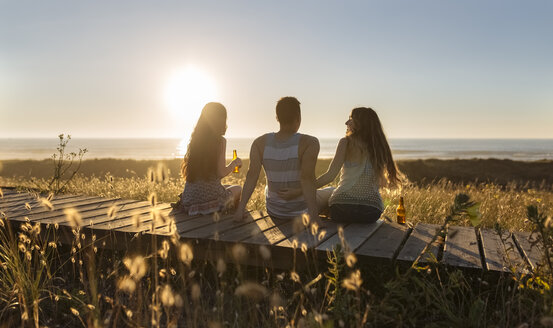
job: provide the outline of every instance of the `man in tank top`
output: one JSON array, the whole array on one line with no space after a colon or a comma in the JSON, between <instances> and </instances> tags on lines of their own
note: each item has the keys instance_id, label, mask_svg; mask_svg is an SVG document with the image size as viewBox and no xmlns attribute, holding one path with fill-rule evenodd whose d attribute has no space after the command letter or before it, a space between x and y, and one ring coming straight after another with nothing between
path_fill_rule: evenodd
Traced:
<instances>
[{"instance_id":1,"label":"man in tank top","mask_svg":"<svg viewBox=\"0 0 553 328\"><path fill-rule=\"evenodd\" d=\"M280 127L279 132L266 134L256 138L251 147L249 167L241 195L241 199L234 217L236 221L243 219L246 206L255 188L262 166L265 171L267 180L267 186L265 190L267 211L272 218L281 219L290 219L298 217L305 213L309 214L313 218L318 221L318 213L315 183L315 167L320 147L318 139L312 136L297 133L301 123L300 101L293 97L283 97L276 104L276 114ZM295 199L285 200L278 195L278 191L287 188L301 188L302 194Z\"/></svg>"}]
</instances>

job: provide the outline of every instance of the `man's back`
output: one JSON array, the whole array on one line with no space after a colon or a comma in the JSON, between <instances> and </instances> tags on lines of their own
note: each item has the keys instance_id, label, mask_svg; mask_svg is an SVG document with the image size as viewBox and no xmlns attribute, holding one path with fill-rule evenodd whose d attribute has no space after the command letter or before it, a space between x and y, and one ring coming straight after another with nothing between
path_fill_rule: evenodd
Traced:
<instances>
[{"instance_id":1,"label":"man's back","mask_svg":"<svg viewBox=\"0 0 553 328\"><path fill-rule=\"evenodd\" d=\"M266 173L267 184L266 189L266 205L268 213L273 217L284 218L296 217L299 216L307 211L307 205L303 195L293 200L285 200L278 196L278 191L282 189L292 188L297 189L301 189L301 179L300 142L303 135L296 133L285 139L278 138L277 133L270 133L265 135L265 144L263 148L262 165Z\"/></svg>"}]
</instances>

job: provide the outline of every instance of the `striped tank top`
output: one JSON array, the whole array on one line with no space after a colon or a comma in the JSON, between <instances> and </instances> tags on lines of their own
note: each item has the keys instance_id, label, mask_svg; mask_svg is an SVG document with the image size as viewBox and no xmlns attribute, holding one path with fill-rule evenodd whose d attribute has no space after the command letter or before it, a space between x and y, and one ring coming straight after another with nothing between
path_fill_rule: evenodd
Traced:
<instances>
[{"instance_id":1,"label":"striped tank top","mask_svg":"<svg viewBox=\"0 0 553 328\"><path fill-rule=\"evenodd\" d=\"M293 218L301 215L307 211L307 205L303 197L303 195L295 199L289 200L285 200L278 196L277 192L283 188L301 188L300 172L301 168L298 150L301 134L297 133L286 140L282 141L276 140L276 133L270 133L265 135L265 145L262 164L266 174L267 184L265 192L266 198L266 207L269 215L279 218Z\"/></svg>"}]
</instances>

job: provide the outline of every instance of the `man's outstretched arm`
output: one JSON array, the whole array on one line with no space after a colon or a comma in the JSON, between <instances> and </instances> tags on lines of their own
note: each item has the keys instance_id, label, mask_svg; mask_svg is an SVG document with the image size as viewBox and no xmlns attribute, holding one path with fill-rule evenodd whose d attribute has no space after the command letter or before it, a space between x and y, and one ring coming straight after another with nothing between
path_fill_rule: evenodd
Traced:
<instances>
[{"instance_id":1,"label":"man's outstretched arm","mask_svg":"<svg viewBox=\"0 0 553 328\"><path fill-rule=\"evenodd\" d=\"M319 140L316 137L306 136L307 146L301 158L301 180L302 192L308 208L308 213L312 221L319 221L318 212L318 208L316 198L316 190L315 183L316 179L315 174L315 168L320 148Z\"/></svg>"},{"instance_id":2,"label":"man's outstretched arm","mask_svg":"<svg viewBox=\"0 0 553 328\"><path fill-rule=\"evenodd\" d=\"M251 147L250 154L250 161L249 166L244 185L242 190L240 202L234 215L234 220L239 221L243 220L244 215L247 204L255 188L260 174L261 166L261 144L263 140L262 137L258 137L253 143Z\"/></svg>"}]
</instances>

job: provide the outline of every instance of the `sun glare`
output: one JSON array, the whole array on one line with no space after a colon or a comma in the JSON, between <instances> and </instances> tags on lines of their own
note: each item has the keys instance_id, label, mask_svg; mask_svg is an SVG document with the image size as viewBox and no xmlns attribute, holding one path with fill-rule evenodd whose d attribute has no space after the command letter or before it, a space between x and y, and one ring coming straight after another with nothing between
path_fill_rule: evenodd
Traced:
<instances>
[{"instance_id":1,"label":"sun glare","mask_svg":"<svg viewBox=\"0 0 553 328\"><path fill-rule=\"evenodd\" d=\"M165 89L164 99L167 106L172 113L178 120L186 120L193 124L198 118L202 108L207 103L211 101L216 101L217 93L216 86L214 82L208 74L194 66L190 66L182 69L176 70L168 79Z\"/></svg>"}]
</instances>

